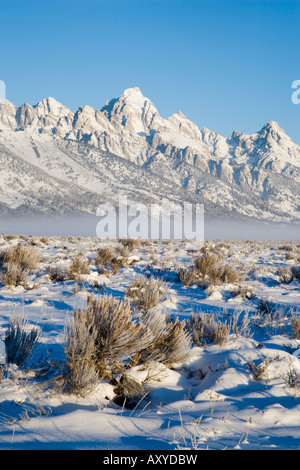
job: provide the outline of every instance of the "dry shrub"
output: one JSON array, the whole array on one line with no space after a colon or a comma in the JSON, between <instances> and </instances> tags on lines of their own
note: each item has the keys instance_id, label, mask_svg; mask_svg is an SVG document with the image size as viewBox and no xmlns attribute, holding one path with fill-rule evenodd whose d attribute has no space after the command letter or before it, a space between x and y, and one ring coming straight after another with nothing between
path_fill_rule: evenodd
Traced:
<instances>
[{"instance_id":1,"label":"dry shrub","mask_svg":"<svg viewBox=\"0 0 300 470\"><path fill-rule=\"evenodd\" d=\"M40 260L37 249L34 246L28 246L20 244L10 248L4 253L3 264L12 263L18 265L24 270L33 271L38 267Z\"/></svg>"},{"instance_id":2,"label":"dry shrub","mask_svg":"<svg viewBox=\"0 0 300 470\"><path fill-rule=\"evenodd\" d=\"M249 299L254 299L256 296L252 287L250 286L239 286L237 287L231 291L231 296L233 297L237 297Z\"/></svg>"},{"instance_id":3,"label":"dry shrub","mask_svg":"<svg viewBox=\"0 0 300 470\"><path fill-rule=\"evenodd\" d=\"M83 396L89 392L97 382L99 379L97 371L96 372L94 364L95 350L95 344L97 340L97 331L88 328L86 323L77 321L75 316L75 319L70 320L67 327L65 351L66 359L66 365L63 377L63 384L62 388L68 393L75 393Z\"/></svg>"},{"instance_id":4,"label":"dry shrub","mask_svg":"<svg viewBox=\"0 0 300 470\"><path fill-rule=\"evenodd\" d=\"M180 281L186 286L196 283L202 287L206 287L212 285L227 284L238 283L241 279L239 273L232 264L225 263L219 255L206 252L204 254L196 258L193 266L179 270L178 275Z\"/></svg>"},{"instance_id":5,"label":"dry shrub","mask_svg":"<svg viewBox=\"0 0 300 470\"><path fill-rule=\"evenodd\" d=\"M79 255L80 256L75 257L73 261L72 261L69 269L70 277L76 279L79 275L84 274L90 274L90 270L88 264L88 263L83 257Z\"/></svg>"},{"instance_id":6,"label":"dry shrub","mask_svg":"<svg viewBox=\"0 0 300 470\"><path fill-rule=\"evenodd\" d=\"M28 270L23 269L20 265L15 264L10 262L5 264L5 269L1 276L2 281L5 286L25 286L28 280Z\"/></svg>"},{"instance_id":7,"label":"dry shrub","mask_svg":"<svg viewBox=\"0 0 300 470\"><path fill-rule=\"evenodd\" d=\"M150 335L145 329L142 323L137 323L132 320L129 298L121 301L109 296L103 296L99 300L95 300L93 296L89 296L88 298L86 311L80 310L75 310L74 315L74 320L70 323L67 338L66 356L70 359L88 361L91 367L95 369L99 376L105 379L113 380L114 374L122 371L124 361L150 341Z\"/></svg>"},{"instance_id":8,"label":"dry shrub","mask_svg":"<svg viewBox=\"0 0 300 470\"><path fill-rule=\"evenodd\" d=\"M134 400L141 396L141 392L145 390L143 384L137 383L127 375L126 371L132 366L145 365L156 360L170 366L186 358L190 348L189 336L182 323L177 320L168 322L163 314L145 314L140 321L134 321L132 317L129 298L118 300L109 296L102 296L97 300L91 296L88 297L86 310L74 310L74 318L70 320L67 328L65 349L66 359L66 366L64 374L64 389L68 392L83 394L93 386L98 379L107 380L116 387L116 401L129 400L129 396Z\"/></svg>"},{"instance_id":9,"label":"dry shrub","mask_svg":"<svg viewBox=\"0 0 300 470\"><path fill-rule=\"evenodd\" d=\"M264 328L267 334L275 334L278 332L282 333L285 331L286 333L289 325L290 325L291 311L274 303L267 299L261 299L259 302L257 312L258 314L253 322L255 326L260 328Z\"/></svg>"},{"instance_id":10,"label":"dry shrub","mask_svg":"<svg viewBox=\"0 0 300 470\"><path fill-rule=\"evenodd\" d=\"M278 247L279 250L292 251L293 251L293 246L291 245L282 245Z\"/></svg>"},{"instance_id":11,"label":"dry shrub","mask_svg":"<svg viewBox=\"0 0 300 470\"><path fill-rule=\"evenodd\" d=\"M145 389L144 384L139 382L131 377L125 373L121 373L116 380L116 387L114 388L114 392L116 395L114 399L115 403L121 406L125 406L129 409L135 407L137 402L141 401L141 400L145 395Z\"/></svg>"},{"instance_id":12,"label":"dry shrub","mask_svg":"<svg viewBox=\"0 0 300 470\"><path fill-rule=\"evenodd\" d=\"M198 273L196 268L194 267L190 267L186 268L181 268L178 272L178 276L179 280L183 285L188 286L192 285L198 282Z\"/></svg>"},{"instance_id":13,"label":"dry shrub","mask_svg":"<svg viewBox=\"0 0 300 470\"><path fill-rule=\"evenodd\" d=\"M204 285L214 285L228 283L235 283L240 281L240 277L237 271L233 266L229 264L224 262L220 256L214 254L206 253L199 257L195 259L195 268L196 266L199 282L198 280L199 284Z\"/></svg>"},{"instance_id":14,"label":"dry shrub","mask_svg":"<svg viewBox=\"0 0 300 470\"><path fill-rule=\"evenodd\" d=\"M191 340L189 332L185 328L185 322L181 322L178 318L172 319L167 317L158 311L149 311L144 316L143 320L147 329L151 332L153 338L151 344L138 353L140 363L146 363L154 361L160 362L170 367L177 363L183 362L189 356L191 345Z\"/></svg>"},{"instance_id":15,"label":"dry shrub","mask_svg":"<svg viewBox=\"0 0 300 470\"><path fill-rule=\"evenodd\" d=\"M200 276L204 279L213 275L220 269L223 263L221 257L218 255L207 252L208 253L205 253L201 256L197 257L194 262L196 268L199 276Z\"/></svg>"},{"instance_id":16,"label":"dry shrub","mask_svg":"<svg viewBox=\"0 0 300 470\"><path fill-rule=\"evenodd\" d=\"M243 311L235 310L232 315L232 318L230 323L231 331L238 337L244 336L245 337L252 337L251 329L252 323L252 322L249 316L249 312L245 311Z\"/></svg>"},{"instance_id":17,"label":"dry shrub","mask_svg":"<svg viewBox=\"0 0 300 470\"><path fill-rule=\"evenodd\" d=\"M208 343L213 343L221 346L225 345L228 339L230 331L230 325L222 322L218 321L215 314L209 313L202 313L196 315L192 314L186 322L186 326L191 336L193 343L197 346L202 346Z\"/></svg>"},{"instance_id":18,"label":"dry shrub","mask_svg":"<svg viewBox=\"0 0 300 470\"><path fill-rule=\"evenodd\" d=\"M9 248L6 252L2 253L1 259L2 269L1 278L3 283L8 286L15 286L20 285L25 286L27 281L27 275L38 267L40 260L36 247L19 244L19 245Z\"/></svg>"},{"instance_id":19,"label":"dry shrub","mask_svg":"<svg viewBox=\"0 0 300 470\"><path fill-rule=\"evenodd\" d=\"M279 275L279 279L281 283L289 283L295 280L300 281L300 268L296 266L284 266L278 268L277 273Z\"/></svg>"},{"instance_id":20,"label":"dry shrub","mask_svg":"<svg viewBox=\"0 0 300 470\"><path fill-rule=\"evenodd\" d=\"M166 287L164 283L157 279L140 275L130 286L126 292L128 296L132 299L136 307L147 312L152 309L155 308L162 299L166 291Z\"/></svg>"},{"instance_id":21,"label":"dry shrub","mask_svg":"<svg viewBox=\"0 0 300 470\"><path fill-rule=\"evenodd\" d=\"M140 241L139 239L127 238L123 238L125 239L120 239L120 243L122 243L122 245L130 251L132 251L140 246Z\"/></svg>"},{"instance_id":22,"label":"dry shrub","mask_svg":"<svg viewBox=\"0 0 300 470\"><path fill-rule=\"evenodd\" d=\"M293 278L293 280L295 280L300 281L300 267L292 266L291 270Z\"/></svg>"},{"instance_id":23,"label":"dry shrub","mask_svg":"<svg viewBox=\"0 0 300 470\"><path fill-rule=\"evenodd\" d=\"M239 282L241 280L239 274L235 268L232 265L228 264L224 264L222 267L221 273L219 273L219 283L232 284Z\"/></svg>"},{"instance_id":24,"label":"dry shrub","mask_svg":"<svg viewBox=\"0 0 300 470\"><path fill-rule=\"evenodd\" d=\"M294 314L291 318L291 325L293 336L294 339L299 340L300 338L300 318Z\"/></svg>"},{"instance_id":25,"label":"dry shrub","mask_svg":"<svg viewBox=\"0 0 300 470\"><path fill-rule=\"evenodd\" d=\"M267 368L270 362L269 358L265 358L258 363L256 364L252 361L248 361L248 366L253 375L253 380L257 381L261 381L267 377Z\"/></svg>"},{"instance_id":26,"label":"dry shrub","mask_svg":"<svg viewBox=\"0 0 300 470\"><path fill-rule=\"evenodd\" d=\"M4 340L6 352L7 363L13 363L19 366L26 364L29 358L38 339L38 332L36 328L32 328L29 332L28 330L26 321L22 318L17 318L12 320L10 326L6 331Z\"/></svg>"},{"instance_id":27,"label":"dry shrub","mask_svg":"<svg viewBox=\"0 0 300 470\"><path fill-rule=\"evenodd\" d=\"M70 275L68 271L61 266L55 265L56 266L51 266L47 267L47 272L51 280L51 281L62 282L63 282L70 279Z\"/></svg>"},{"instance_id":28,"label":"dry shrub","mask_svg":"<svg viewBox=\"0 0 300 470\"><path fill-rule=\"evenodd\" d=\"M115 251L111 248L109 247L99 248L98 250L95 261L95 264L98 265L110 266L111 262L116 256Z\"/></svg>"},{"instance_id":29,"label":"dry shrub","mask_svg":"<svg viewBox=\"0 0 300 470\"><path fill-rule=\"evenodd\" d=\"M290 369L285 378L285 382L286 384L289 388L294 389L300 385L300 375L294 371Z\"/></svg>"},{"instance_id":30,"label":"dry shrub","mask_svg":"<svg viewBox=\"0 0 300 470\"><path fill-rule=\"evenodd\" d=\"M110 273L115 274L119 271L119 268L125 266L127 262L126 258L117 254L115 250L110 247L99 248L95 260L95 264L99 272L104 269Z\"/></svg>"},{"instance_id":31,"label":"dry shrub","mask_svg":"<svg viewBox=\"0 0 300 470\"><path fill-rule=\"evenodd\" d=\"M268 299L260 299L258 303L258 312L262 315L267 315L274 314L276 310L276 304L272 302Z\"/></svg>"},{"instance_id":32,"label":"dry shrub","mask_svg":"<svg viewBox=\"0 0 300 470\"><path fill-rule=\"evenodd\" d=\"M290 266L282 266L284 267L279 267L277 271L278 276L281 283L288 283L292 282L293 278L293 276L292 271Z\"/></svg>"},{"instance_id":33,"label":"dry shrub","mask_svg":"<svg viewBox=\"0 0 300 470\"><path fill-rule=\"evenodd\" d=\"M81 255L77 255L74 259L70 264L69 268L58 265L50 266L47 267L47 272L51 280L51 281L62 282L69 280L79 280L81 274L90 274L90 270L88 265L88 261L84 259Z\"/></svg>"},{"instance_id":34,"label":"dry shrub","mask_svg":"<svg viewBox=\"0 0 300 470\"><path fill-rule=\"evenodd\" d=\"M108 276L106 277L110 277L111 273L111 271L102 266L97 266L97 270L98 274Z\"/></svg>"},{"instance_id":35,"label":"dry shrub","mask_svg":"<svg viewBox=\"0 0 300 470\"><path fill-rule=\"evenodd\" d=\"M117 274L120 268L126 266L127 262L127 259L121 256L117 256L119 257L114 258L111 263L111 270L112 274Z\"/></svg>"}]
</instances>

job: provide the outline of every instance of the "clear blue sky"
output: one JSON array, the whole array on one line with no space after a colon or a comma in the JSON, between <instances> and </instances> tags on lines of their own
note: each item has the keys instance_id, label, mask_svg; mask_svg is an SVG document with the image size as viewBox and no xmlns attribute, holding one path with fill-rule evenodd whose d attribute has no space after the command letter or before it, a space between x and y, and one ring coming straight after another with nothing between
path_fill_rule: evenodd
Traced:
<instances>
[{"instance_id":1,"label":"clear blue sky","mask_svg":"<svg viewBox=\"0 0 300 470\"><path fill-rule=\"evenodd\" d=\"M36 104L40 99L51 96L73 110L84 104L100 109L107 100L118 96L128 87L139 86L144 95L152 100L164 118L179 109L201 128L206 127L227 136L235 129L250 133L260 129L267 121L276 120L296 142L300 145L300 106L291 103L292 81L300 79L300 0L28 0L0 0L0 79L6 82L8 99L18 106L24 102Z\"/></svg>"}]
</instances>

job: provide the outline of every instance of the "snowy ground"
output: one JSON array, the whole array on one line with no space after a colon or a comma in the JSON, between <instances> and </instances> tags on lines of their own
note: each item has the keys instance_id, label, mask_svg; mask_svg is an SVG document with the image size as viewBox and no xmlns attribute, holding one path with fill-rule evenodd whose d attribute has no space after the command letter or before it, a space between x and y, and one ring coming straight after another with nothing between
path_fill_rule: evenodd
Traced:
<instances>
[{"instance_id":1,"label":"snowy ground","mask_svg":"<svg viewBox=\"0 0 300 470\"><path fill-rule=\"evenodd\" d=\"M58 393L51 388L41 387L31 370L11 364L5 365L0 384L0 449L120 449L125 450L224 449L263 450L300 449L300 386L290 387L287 383L288 377L300 377L300 361L297 354L300 343L294 336L291 327L292 315L299 315L300 299L299 281L281 283L277 271L280 266L300 266L300 244L296 242L238 241L206 241L209 249L240 270L243 280L237 286L246 286L251 294L244 297L231 295L237 285L223 285L205 290L196 285L185 286L175 277L179 267L190 266L197 255L188 242L144 242L129 254L133 262L109 277L98 273L93 261L100 246L117 245L119 241L101 241L95 238L81 237L26 237L21 238L4 235L0 238L0 250L4 251L21 240L38 248L42 261L26 287L0 286L0 333L3 340L12 316L22 316L29 324L39 329L39 340L35 356L48 354L56 360L63 359L66 320L73 315L74 306L85 308L88 292L97 295L109 294L121 299L129 285L139 273L150 274L165 280L168 288L165 299L159 305L160 310L183 321L192 313L215 312L220 322L247 313L249 319L248 332L231 332L226 343L222 346L212 343L191 348L190 359L172 369L157 364L160 379L152 381L142 402L132 409L115 405L113 387L108 383L101 383L86 397ZM68 267L72 258L80 252L89 260L90 274L81 276L81 283L73 280L54 282L48 278L47 266L60 264ZM260 299L267 299L276 304L276 314L262 314L257 309ZM256 381L250 365L265 365L263 377ZM135 378L143 377L144 371L134 370Z\"/></svg>"}]
</instances>

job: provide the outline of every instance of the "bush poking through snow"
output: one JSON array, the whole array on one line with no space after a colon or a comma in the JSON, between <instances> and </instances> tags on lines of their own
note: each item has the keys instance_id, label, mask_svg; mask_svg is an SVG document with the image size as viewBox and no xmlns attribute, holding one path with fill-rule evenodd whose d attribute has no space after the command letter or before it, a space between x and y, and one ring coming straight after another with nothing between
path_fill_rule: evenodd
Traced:
<instances>
[{"instance_id":1,"label":"bush poking through snow","mask_svg":"<svg viewBox=\"0 0 300 470\"><path fill-rule=\"evenodd\" d=\"M113 381L115 373L120 373L123 369L124 362L135 352L150 342L151 336L141 323L133 322L132 317L129 299L126 298L120 301L113 297L103 296L98 300L94 299L93 295L88 297L86 311L80 310L75 310L73 320L69 325L67 334L66 349L66 356L71 363L79 361L84 362L96 371L99 377Z\"/></svg>"},{"instance_id":2,"label":"bush poking through snow","mask_svg":"<svg viewBox=\"0 0 300 470\"><path fill-rule=\"evenodd\" d=\"M179 280L183 285L188 286L195 284L198 282L198 273L196 268L194 267L190 267L186 268L181 268L178 272L178 276Z\"/></svg>"},{"instance_id":3,"label":"bush poking through snow","mask_svg":"<svg viewBox=\"0 0 300 470\"><path fill-rule=\"evenodd\" d=\"M131 377L125 373L121 373L116 380L116 386L114 390L115 395L114 402L121 406L125 406L130 409L136 406L137 402L141 401L145 394L145 390L144 385Z\"/></svg>"},{"instance_id":4,"label":"bush poking through snow","mask_svg":"<svg viewBox=\"0 0 300 470\"><path fill-rule=\"evenodd\" d=\"M270 362L269 358L265 358L258 363L256 364L252 361L248 361L248 366L253 375L253 380L257 381L261 381L267 377L267 368Z\"/></svg>"},{"instance_id":5,"label":"bush poking through snow","mask_svg":"<svg viewBox=\"0 0 300 470\"><path fill-rule=\"evenodd\" d=\"M151 312L145 313L140 322L136 322L132 318L129 298L118 300L113 297L103 296L97 300L91 295L88 299L86 310L74 310L74 318L70 320L67 329L65 350L66 358L65 383L64 387L67 392L82 394L88 389L99 379L107 380L116 387L118 400L140 397L144 388L126 375L128 368L139 365L147 366L157 361L169 366L182 362L189 355L191 343L188 332L184 329L185 324L177 319L167 321L164 314Z\"/></svg>"},{"instance_id":6,"label":"bush poking through snow","mask_svg":"<svg viewBox=\"0 0 300 470\"><path fill-rule=\"evenodd\" d=\"M98 373L96 372L94 363L96 336L98 332L90 330L85 323L72 319L67 326L67 335L65 349L66 361L66 365L63 377L63 382L62 389L68 393L73 394L77 394L83 396L90 392L90 391L99 379Z\"/></svg>"},{"instance_id":7,"label":"bush poking through snow","mask_svg":"<svg viewBox=\"0 0 300 470\"><path fill-rule=\"evenodd\" d=\"M277 270L277 275L279 276L279 280L281 283L288 284L296 280L296 281L300 281L300 268L297 266L290 266L284 265L286 266L279 267Z\"/></svg>"},{"instance_id":8,"label":"bush poking through snow","mask_svg":"<svg viewBox=\"0 0 300 470\"><path fill-rule=\"evenodd\" d=\"M204 288L212 285L231 284L238 283L241 279L239 274L235 267L228 263L225 263L219 255L204 253L204 254L196 258L193 266L179 270L178 275L180 281L185 285L190 285L195 283Z\"/></svg>"},{"instance_id":9,"label":"bush poking through snow","mask_svg":"<svg viewBox=\"0 0 300 470\"><path fill-rule=\"evenodd\" d=\"M260 299L257 307L260 314L267 315L272 314L275 312L276 308L276 304L267 299Z\"/></svg>"},{"instance_id":10,"label":"bush poking through snow","mask_svg":"<svg viewBox=\"0 0 300 470\"><path fill-rule=\"evenodd\" d=\"M20 244L10 248L4 253L3 260L3 264L12 263L20 266L21 268L30 272L35 270L38 267L40 260L37 249L34 246L28 246Z\"/></svg>"},{"instance_id":11,"label":"bush poking through snow","mask_svg":"<svg viewBox=\"0 0 300 470\"><path fill-rule=\"evenodd\" d=\"M293 278L293 280L295 280L300 281L300 267L298 266L292 266L291 269L292 274Z\"/></svg>"},{"instance_id":12,"label":"bush poking through snow","mask_svg":"<svg viewBox=\"0 0 300 470\"><path fill-rule=\"evenodd\" d=\"M137 309L143 310L147 312L156 307L163 298L166 291L166 287L164 283L158 279L152 278L148 278L144 276L139 276L129 287L126 292L127 294L132 300Z\"/></svg>"},{"instance_id":13,"label":"bush poking through snow","mask_svg":"<svg viewBox=\"0 0 300 470\"><path fill-rule=\"evenodd\" d=\"M296 266L284 266L278 268L277 273L279 277L280 282L288 284L295 280L300 281L300 268Z\"/></svg>"},{"instance_id":14,"label":"bush poking through snow","mask_svg":"<svg viewBox=\"0 0 300 470\"><path fill-rule=\"evenodd\" d=\"M199 278L199 283L203 285L207 284L210 285L216 285L220 284L229 283L229 284L238 282L241 279L238 273L234 267L227 263L224 263L220 256L212 254L207 253L195 259L195 265L198 272Z\"/></svg>"},{"instance_id":15,"label":"bush poking through snow","mask_svg":"<svg viewBox=\"0 0 300 470\"><path fill-rule=\"evenodd\" d=\"M116 256L115 251L111 248L109 247L99 248L98 250L95 261L95 264L98 265L110 266L110 265L112 261L115 257Z\"/></svg>"},{"instance_id":16,"label":"bush poking through snow","mask_svg":"<svg viewBox=\"0 0 300 470\"><path fill-rule=\"evenodd\" d=\"M139 239L127 238L123 238L125 239L120 239L120 241L124 247L128 249L130 251L132 251L140 246L140 241Z\"/></svg>"},{"instance_id":17,"label":"bush poking through snow","mask_svg":"<svg viewBox=\"0 0 300 470\"><path fill-rule=\"evenodd\" d=\"M252 337L251 328L252 323L250 318L249 316L249 312L245 311L244 312L236 310L232 315L231 327L231 331L237 336L235 337Z\"/></svg>"},{"instance_id":18,"label":"bush poking through snow","mask_svg":"<svg viewBox=\"0 0 300 470\"><path fill-rule=\"evenodd\" d=\"M291 325L293 336L294 339L299 340L300 340L300 319L298 316L294 315L292 315L291 321Z\"/></svg>"},{"instance_id":19,"label":"bush poking through snow","mask_svg":"<svg viewBox=\"0 0 300 470\"><path fill-rule=\"evenodd\" d=\"M230 331L230 325L221 322L217 320L216 315L211 313L202 313L197 315L193 314L187 319L186 324L187 329L191 336L194 345L198 346L202 346L208 343L213 343L221 346L225 345L228 339Z\"/></svg>"},{"instance_id":20,"label":"bush poking through snow","mask_svg":"<svg viewBox=\"0 0 300 470\"><path fill-rule=\"evenodd\" d=\"M51 281L58 282L63 282L70 279L69 272L61 266L56 265L54 266L48 266L47 268L47 272L49 277Z\"/></svg>"},{"instance_id":21,"label":"bush poking through snow","mask_svg":"<svg viewBox=\"0 0 300 470\"><path fill-rule=\"evenodd\" d=\"M288 387L292 389L293 389L297 388L300 384L300 375L293 371L294 370L289 370L285 378L285 382Z\"/></svg>"},{"instance_id":22,"label":"bush poking through snow","mask_svg":"<svg viewBox=\"0 0 300 470\"><path fill-rule=\"evenodd\" d=\"M82 256L78 256L74 258L74 259L71 263L69 270L70 274L70 278L76 279L79 275L84 274L90 274L90 270L88 264L88 263Z\"/></svg>"},{"instance_id":23,"label":"bush poking through snow","mask_svg":"<svg viewBox=\"0 0 300 470\"><path fill-rule=\"evenodd\" d=\"M1 275L1 279L4 285L9 286L19 286L17 285L25 286L27 282L28 278L28 274L33 271L37 268L40 261L36 247L19 244L10 248L5 252L2 255L1 263L3 268Z\"/></svg>"},{"instance_id":24,"label":"bush poking through snow","mask_svg":"<svg viewBox=\"0 0 300 470\"><path fill-rule=\"evenodd\" d=\"M25 286L28 280L28 270L26 270L19 265L9 262L5 264L5 269L1 276L2 281L5 286L14 286L12 287L19 286Z\"/></svg>"},{"instance_id":25,"label":"bush poking through snow","mask_svg":"<svg viewBox=\"0 0 300 470\"><path fill-rule=\"evenodd\" d=\"M138 352L139 362L142 363L149 363L155 361L160 362L167 366L171 367L186 360L189 355L191 347L191 338L189 333L185 327L185 322L178 321L178 318L172 319L168 318L162 313L158 311L149 311L144 314L143 321L146 328L150 331L153 338L150 345Z\"/></svg>"},{"instance_id":26,"label":"bush poking through snow","mask_svg":"<svg viewBox=\"0 0 300 470\"><path fill-rule=\"evenodd\" d=\"M38 339L38 332L36 328L32 328L30 331L26 331L26 323L21 317L16 319L12 320L10 326L6 331L4 340L6 352L7 363L13 363L19 366L26 364L32 354L33 348L36 343Z\"/></svg>"},{"instance_id":27,"label":"bush poking through snow","mask_svg":"<svg viewBox=\"0 0 300 470\"><path fill-rule=\"evenodd\" d=\"M81 275L86 274L90 274L90 270L87 261L81 256L76 256L69 266L69 269L59 265L49 266L47 267L47 271L48 275L52 281L57 282L64 282L68 280L79 280Z\"/></svg>"},{"instance_id":28,"label":"bush poking through snow","mask_svg":"<svg viewBox=\"0 0 300 470\"><path fill-rule=\"evenodd\" d=\"M122 256L118 256L115 250L109 247L99 248L95 260L95 264L97 267L99 273L105 274L109 276L111 274L117 274L120 268L126 265L127 259Z\"/></svg>"},{"instance_id":29,"label":"bush poking through snow","mask_svg":"<svg viewBox=\"0 0 300 470\"><path fill-rule=\"evenodd\" d=\"M250 286L239 286L237 287L231 291L231 295L232 297L236 297L244 299L254 299L255 297L254 291L252 287Z\"/></svg>"}]
</instances>

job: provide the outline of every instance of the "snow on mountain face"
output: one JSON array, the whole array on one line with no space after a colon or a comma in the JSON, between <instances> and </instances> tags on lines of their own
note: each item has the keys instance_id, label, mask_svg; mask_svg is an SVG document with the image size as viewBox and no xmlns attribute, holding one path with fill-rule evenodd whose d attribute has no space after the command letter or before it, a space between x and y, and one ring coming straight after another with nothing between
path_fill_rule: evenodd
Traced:
<instances>
[{"instance_id":1,"label":"snow on mountain face","mask_svg":"<svg viewBox=\"0 0 300 470\"><path fill-rule=\"evenodd\" d=\"M295 144L285 133L276 122L272 121L264 125L260 132L249 135L246 135L235 131L228 140L228 142L231 147L231 154L235 157L239 157L244 156L249 162L251 158L255 164L262 165L271 169L278 170L282 169L287 164L296 165L294 166L300 167L300 147Z\"/></svg>"},{"instance_id":2,"label":"snow on mountain face","mask_svg":"<svg viewBox=\"0 0 300 470\"><path fill-rule=\"evenodd\" d=\"M164 120L159 115L157 110L151 101L143 96L139 88L134 88L125 90L118 100L113 100L109 102L102 108L102 112L106 115L114 126L118 128L118 123L131 133L141 135L148 135L152 129L162 125Z\"/></svg>"},{"instance_id":3,"label":"snow on mountain face","mask_svg":"<svg viewBox=\"0 0 300 470\"><path fill-rule=\"evenodd\" d=\"M106 102L101 110L96 110L90 106L81 106L77 111L71 111L53 98L43 99L33 107L26 103L18 108L6 100L0 100L0 157L2 164L0 175L0 203L6 204L6 210L25 205L27 210L36 205L39 184L35 182L34 169L38 167L39 175L48 193L58 190L57 201L65 194L65 200L69 201L69 192L85 193L80 206L82 211L91 211L91 199L93 194L100 194L104 187L110 196L130 181L130 190L133 195L141 169L153 184L154 190L147 186L147 200L159 197L160 188L166 198L176 196L176 200L187 199L207 204L212 214L222 213L274 220L299 220L300 196L299 190L300 172L300 149L273 120L259 131L249 135L235 130L228 139L205 128L201 130L180 111L165 119L161 117L154 104L137 87L127 89L120 97ZM123 172L119 173L112 167L108 170L105 155L110 155L111 162L122 161ZM106 172L110 192L101 175ZM72 210L76 210L76 198L72 197ZM69 210L64 202L60 207L61 211ZM132 173L131 178L125 169L126 165Z\"/></svg>"}]
</instances>

